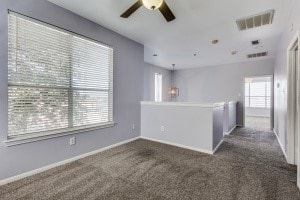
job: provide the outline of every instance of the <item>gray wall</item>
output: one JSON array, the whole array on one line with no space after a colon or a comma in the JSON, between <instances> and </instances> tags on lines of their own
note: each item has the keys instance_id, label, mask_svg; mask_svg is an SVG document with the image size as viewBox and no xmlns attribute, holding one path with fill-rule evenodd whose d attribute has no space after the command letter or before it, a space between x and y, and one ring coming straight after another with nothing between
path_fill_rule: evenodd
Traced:
<instances>
[{"instance_id":1,"label":"gray wall","mask_svg":"<svg viewBox=\"0 0 300 200\"><path fill-rule=\"evenodd\" d=\"M225 104L225 105L223 125L224 134L229 134L229 130L230 132L236 125L236 117L237 103L236 101L232 101Z\"/></svg>"},{"instance_id":2,"label":"gray wall","mask_svg":"<svg viewBox=\"0 0 300 200\"><path fill-rule=\"evenodd\" d=\"M236 118L237 114L236 115L237 111L237 102L229 102L228 109L228 116L229 114L228 119L229 117L228 124L228 131L232 130L236 125L236 120L237 122Z\"/></svg>"},{"instance_id":3,"label":"gray wall","mask_svg":"<svg viewBox=\"0 0 300 200\"><path fill-rule=\"evenodd\" d=\"M269 60L231 64L227 65L215 66L204 67L192 69L180 70L176 71L175 80L175 86L179 88L180 94L176 101L211 102L209 103L217 102L221 102L238 101L237 110L237 125L243 125L243 93L244 87L243 82L243 78L249 76L254 76L273 75L274 71L273 67L275 62L271 59Z\"/></svg>"},{"instance_id":4,"label":"gray wall","mask_svg":"<svg viewBox=\"0 0 300 200\"><path fill-rule=\"evenodd\" d=\"M213 145L213 151L217 147L224 138L223 121L224 123L224 107L226 106L219 106L221 107L217 107L213 108Z\"/></svg>"},{"instance_id":5,"label":"gray wall","mask_svg":"<svg viewBox=\"0 0 300 200\"><path fill-rule=\"evenodd\" d=\"M170 97L168 93L168 91L171 86L171 71L166 69L162 68L149 64L145 63L144 70L144 101L154 101L155 99L155 73L163 74L162 75L162 91L163 89L162 96L162 100L165 101L170 101Z\"/></svg>"},{"instance_id":6,"label":"gray wall","mask_svg":"<svg viewBox=\"0 0 300 200\"><path fill-rule=\"evenodd\" d=\"M107 146L116 143L135 137L140 135L140 102L143 97L143 71L144 65L143 46L118 34L113 32L59 7L44 0L1 0L0 7L0 180L63 160ZM63 137L35 142L12 147L5 147L2 142L7 139L7 52L7 8L12 10L78 33L114 46L114 119L117 123L116 127L76 134L77 143L73 146L69 146L69 137ZM132 124L136 124L136 130L132 130Z\"/></svg>"},{"instance_id":7,"label":"gray wall","mask_svg":"<svg viewBox=\"0 0 300 200\"><path fill-rule=\"evenodd\" d=\"M286 24L285 30L283 33L277 53L276 58L274 77L274 86L275 84L274 91L274 128L286 153L287 151L287 116L287 73L287 49L292 39L296 35L296 31L300 29L300 0L293 0L292 5L292 9L290 13L290 18ZM277 88L277 83L281 84L279 88ZM293 25L293 31L292 28L292 23Z\"/></svg>"}]
</instances>

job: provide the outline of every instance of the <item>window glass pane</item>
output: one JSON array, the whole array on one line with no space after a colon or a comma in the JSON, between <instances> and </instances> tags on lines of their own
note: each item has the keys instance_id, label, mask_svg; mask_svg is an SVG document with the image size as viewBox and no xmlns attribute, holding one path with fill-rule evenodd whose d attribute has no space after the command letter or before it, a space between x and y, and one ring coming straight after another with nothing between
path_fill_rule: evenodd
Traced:
<instances>
[{"instance_id":1,"label":"window glass pane","mask_svg":"<svg viewBox=\"0 0 300 200\"><path fill-rule=\"evenodd\" d=\"M157 102L161 102L162 100L162 75L160 74L155 74L155 101Z\"/></svg>"},{"instance_id":2,"label":"window glass pane","mask_svg":"<svg viewBox=\"0 0 300 200\"><path fill-rule=\"evenodd\" d=\"M270 108L271 106L271 98L270 97L266 97L266 108Z\"/></svg>"},{"instance_id":3,"label":"window glass pane","mask_svg":"<svg viewBox=\"0 0 300 200\"><path fill-rule=\"evenodd\" d=\"M264 108L266 104L265 103L265 97L250 97L250 107L257 107Z\"/></svg>"},{"instance_id":4,"label":"window glass pane","mask_svg":"<svg viewBox=\"0 0 300 200\"><path fill-rule=\"evenodd\" d=\"M265 82L259 82L255 83L251 83L250 90L250 96L265 96L266 92L265 94L266 90L265 92Z\"/></svg>"},{"instance_id":5,"label":"window glass pane","mask_svg":"<svg viewBox=\"0 0 300 200\"><path fill-rule=\"evenodd\" d=\"M245 83L245 102L246 106L252 107L263 108L270 108L271 87L271 82L253 82L251 83ZM250 96L247 95L247 92L251 93L250 94Z\"/></svg>"},{"instance_id":6,"label":"window glass pane","mask_svg":"<svg viewBox=\"0 0 300 200\"><path fill-rule=\"evenodd\" d=\"M9 42L8 79L9 83L19 84L47 86L61 86L68 87L70 82L70 35L62 34L58 31L21 18L18 18L14 16L10 16L9 31Z\"/></svg>"},{"instance_id":7,"label":"window glass pane","mask_svg":"<svg viewBox=\"0 0 300 200\"><path fill-rule=\"evenodd\" d=\"M9 101L8 114L8 131L10 136L21 134L31 133L56 129L60 128L64 128L68 127L68 91L63 89L44 89L40 88L20 87L9 87L8 94Z\"/></svg>"},{"instance_id":8,"label":"window glass pane","mask_svg":"<svg viewBox=\"0 0 300 200\"><path fill-rule=\"evenodd\" d=\"M271 95L271 82L266 82L266 96L270 97Z\"/></svg>"},{"instance_id":9,"label":"window glass pane","mask_svg":"<svg viewBox=\"0 0 300 200\"><path fill-rule=\"evenodd\" d=\"M73 101L74 109L73 118L74 122L74 126L88 125L91 124L102 123L110 121L109 116L110 114L108 108L108 92L82 91L76 91L75 89L74 93L74 97Z\"/></svg>"},{"instance_id":10,"label":"window glass pane","mask_svg":"<svg viewBox=\"0 0 300 200\"><path fill-rule=\"evenodd\" d=\"M73 68L72 75L72 83L73 87L82 88L95 88L99 89L108 90L110 86L109 83L109 75L111 63L111 59L110 58L112 53L111 50L102 45L82 39L77 37L73 37L72 44L72 70Z\"/></svg>"}]
</instances>

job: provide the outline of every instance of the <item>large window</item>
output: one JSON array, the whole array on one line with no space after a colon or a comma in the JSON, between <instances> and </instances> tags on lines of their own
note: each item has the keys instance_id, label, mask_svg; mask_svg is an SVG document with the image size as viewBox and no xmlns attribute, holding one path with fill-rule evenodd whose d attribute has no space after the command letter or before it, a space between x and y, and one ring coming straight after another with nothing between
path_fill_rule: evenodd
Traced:
<instances>
[{"instance_id":1,"label":"large window","mask_svg":"<svg viewBox=\"0 0 300 200\"><path fill-rule=\"evenodd\" d=\"M112 80L113 66L113 49L108 46L38 21L37 21L9 11L8 45L8 137L17 137L22 135L45 134L51 134L95 127L107 126L109 124L113 124L113 84Z\"/></svg>"},{"instance_id":2,"label":"large window","mask_svg":"<svg viewBox=\"0 0 300 200\"><path fill-rule=\"evenodd\" d=\"M270 108L271 104L271 82L252 82L250 83L245 83L245 106L249 108Z\"/></svg>"}]
</instances>

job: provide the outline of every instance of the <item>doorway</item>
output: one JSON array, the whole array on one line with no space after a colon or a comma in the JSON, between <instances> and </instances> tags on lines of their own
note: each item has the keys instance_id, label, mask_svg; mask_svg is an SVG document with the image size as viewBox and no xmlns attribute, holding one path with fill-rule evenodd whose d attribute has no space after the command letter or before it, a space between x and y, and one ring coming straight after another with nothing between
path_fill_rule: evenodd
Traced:
<instances>
[{"instance_id":1,"label":"doorway","mask_svg":"<svg viewBox=\"0 0 300 200\"><path fill-rule=\"evenodd\" d=\"M244 112L245 126L248 127L253 128L266 129L270 130L272 127L272 102L273 76L259 76L255 77L246 77L244 80Z\"/></svg>"},{"instance_id":2,"label":"doorway","mask_svg":"<svg viewBox=\"0 0 300 200\"><path fill-rule=\"evenodd\" d=\"M300 167L299 163L300 157L299 149L300 137L299 138L300 130L300 74L299 47L299 43L300 35L298 30L296 35L290 44L287 50L288 60L288 70L287 75L288 73L287 90L287 159L288 163L298 165L297 174L298 172L297 178L298 188L300 185Z\"/></svg>"}]
</instances>

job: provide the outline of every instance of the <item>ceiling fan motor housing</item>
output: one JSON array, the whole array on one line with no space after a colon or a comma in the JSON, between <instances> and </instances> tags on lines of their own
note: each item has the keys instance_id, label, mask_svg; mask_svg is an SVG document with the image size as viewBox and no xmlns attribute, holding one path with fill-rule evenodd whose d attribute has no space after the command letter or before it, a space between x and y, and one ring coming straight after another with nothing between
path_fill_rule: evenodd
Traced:
<instances>
[{"instance_id":1,"label":"ceiling fan motor housing","mask_svg":"<svg viewBox=\"0 0 300 200\"><path fill-rule=\"evenodd\" d=\"M154 10L159 9L159 10L166 20L168 22L172 21L177 18L175 16L164 0L139 0L135 3L120 16L123 18L127 18L129 17L137 10L142 6L146 7L147 9Z\"/></svg>"},{"instance_id":2,"label":"ceiling fan motor housing","mask_svg":"<svg viewBox=\"0 0 300 200\"><path fill-rule=\"evenodd\" d=\"M163 1L164 0L142 0L144 6L148 9L153 10L157 9L162 5Z\"/></svg>"}]
</instances>

